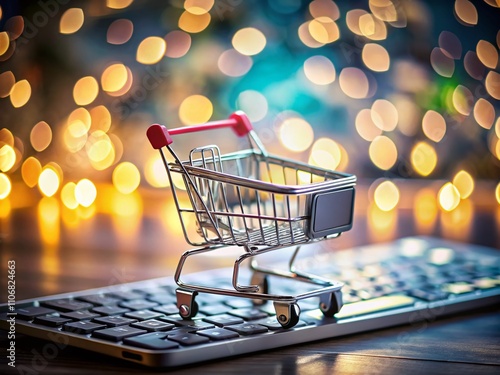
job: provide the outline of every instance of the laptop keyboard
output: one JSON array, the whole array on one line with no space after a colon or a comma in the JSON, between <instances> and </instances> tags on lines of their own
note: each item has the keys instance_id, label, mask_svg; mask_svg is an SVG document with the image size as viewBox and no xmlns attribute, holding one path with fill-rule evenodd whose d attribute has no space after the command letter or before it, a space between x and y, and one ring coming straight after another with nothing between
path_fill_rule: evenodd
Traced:
<instances>
[{"instance_id":1,"label":"laptop keyboard","mask_svg":"<svg viewBox=\"0 0 500 375\"><path fill-rule=\"evenodd\" d=\"M406 238L387 244L367 246L343 251L318 254L299 261L298 266L314 267L315 273L344 283L342 290L344 306L333 318L323 316L318 306L320 299L313 297L298 301L300 308L299 323L290 329L284 329L277 320L272 302L254 304L250 299L203 293L196 295L199 312L193 319L185 320L180 316L176 304L175 285L170 277L114 286L94 290L16 302L15 312L7 312L7 305L1 305L0 328L9 329L8 318L15 317L17 332L102 353L150 366L172 367L279 347L412 322L467 310L500 302L500 251L472 245L456 244L428 238ZM314 285L276 277L269 277L270 290L277 294L295 294L314 289ZM212 285L231 289L230 279L232 269L207 271L183 277L195 280L205 280Z\"/></svg>"}]
</instances>

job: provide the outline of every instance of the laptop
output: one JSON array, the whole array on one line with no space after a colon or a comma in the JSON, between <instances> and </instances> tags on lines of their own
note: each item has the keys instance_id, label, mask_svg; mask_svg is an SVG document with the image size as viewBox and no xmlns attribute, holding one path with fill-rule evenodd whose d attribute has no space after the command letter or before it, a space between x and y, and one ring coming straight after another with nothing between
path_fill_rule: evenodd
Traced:
<instances>
[{"instance_id":1,"label":"laptop","mask_svg":"<svg viewBox=\"0 0 500 375\"><path fill-rule=\"evenodd\" d=\"M300 279L263 275L268 292L282 296L303 295L311 297L296 299L296 321L289 327L280 323L275 304L271 301L202 292L196 294L196 312L187 318L180 315L177 286L172 276L20 301L9 300L0 306L0 329L43 339L62 350L70 345L150 367L171 368L274 349L399 325L413 325L423 321L432 321L439 317L500 303L500 253L498 249L419 236L402 238L391 242L364 246L332 252L317 250L309 251L294 264L297 271L313 269L317 275L340 288L327 288L321 296L314 293L318 286ZM233 267L182 275L186 285L202 281L213 288L232 289ZM251 284L255 279L255 273L242 267L239 277L242 283ZM325 294L338 301L337 312L323 308ZM273 267L286 269L288 265L277 262Z\"/></svg>"}]
</instances>

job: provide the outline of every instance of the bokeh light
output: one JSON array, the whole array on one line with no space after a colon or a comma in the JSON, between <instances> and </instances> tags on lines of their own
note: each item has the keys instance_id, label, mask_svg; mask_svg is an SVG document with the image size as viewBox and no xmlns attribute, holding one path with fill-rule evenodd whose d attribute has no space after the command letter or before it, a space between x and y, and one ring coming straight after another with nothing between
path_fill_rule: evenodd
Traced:
<instances>
[{"instance_id":1,"label":"bokeh light","mask_svg":"<svg viewBox=\"0 0 500 375\"><path fill-rule=\"evenodd\" d=\"M36 158L31 156L24 161L22 165L22 177L27 186L31 188L37 185L39 177L41 173L42 169L41 163Z\"/></svg>"},{"instance_id":2,"label":"bokeh light","mask_svg":"<svg viewBox=\"0 0 500 375\"><path fill-rule=\"evenodd\" d=\"M76 104L83 106L87 105L93 102L96 98L98 94L99 90L98 82L94 77L90 76L85 76L87 77L83 77L77 81L73 89L73 97Z\"/></svg>"},{"instance_id":3,"label":"bokeh light","mask_svg":"<svg viewBox=\"0 0 500 375\"><path fill-rule=\"evenodd\" d=\"M122 9L126 8L132 4L133 2L133 0L106 0L106 6L113 9Z\"/></svg>"},{"instance_id":4,"label":"bokeh light","mask_svg":"<svg viewBox=\"0 0 500 375\"><path fill-rule=\"evenodd\" d=\"M460 170L453 178L452 183L457 189L460 195L460 199L467 199L471 195L474 190L475 185L474 181L472 177L468 172L464 170Z\"/></svg>"},{"instance_id":5,"label":"bokeh light","mask_svg":"<svg viewBox=\"0 0 500 375\"><path fill-rule=\"evenodd\" d=\"M2 146L0 142L0 171L4 172L8 172L14 165L16 161L16 154L14 149L11 145L7 144L3 144Z\"/></svg>"},{"instance_id":6,"label":"bokeh light","mask_svg":"<svg viewBox=\"0 0 500 375\"><path fill-rule=\"evenodd\" d=\"M361 69L353 67L343 68L339 77L339 83L342 90L346 95L350 97L355 99L359 99L366 98L369 92L369 83L368 79L366 75Z\"/></svg>"},{"instance_id":7,"label":"bokeh light","mask_svg":"<svg viewBox=\"0 0 500 375\"><path fill-rule=\"evenodd\" d=\"M39 121L32 129L30 135L30 141L32 146L36 151L40 152L46 149L50 144L52 140L52 130L50 126L44 121Z\"/></svg>"},{"instance_id":8,"label":"bokeh light","mask_svg":"<svg viewBox=\"0 0 500 375\"><path fill-rule=\"evenodd\" d=\"M0 56L4 54L8 50L10 43L10 39L8 34L6 31L2 31L1 33L0 31Z\"/></svg>"},{"instance_id":9,"label":"bokeh light","mask_svg":"<svg viewBox=\"0 0 500 375\"><path fill-rule=\"evenodd\" d=\"M375 203L381 210L386 211L390 211L394 209L397 205L399 201L400 197L400 193L398 188L393 181L387 180L380 182L376 182L376 186L373 194L373 198Z\"/></svg>"},{"instance_id":10,"label":"bokeh light","mask_svg":"<svg viewBox=\"0 0 500 375\"><path fill-rule=\"evenodd\" d=\"M279 138L282 144L288 149L295 152L305 151L314 142L314 133L310 124L302 118L295 117L286 118L279 126Z\"/></svg>"},{"instance_id":11,"label":"bokeh light","mask_svg":"<svg viewBox=\"0 0 500 375\"><path fill-rule=\"evenodd\" d=\"M336 75L336 71L332 61L324 56L320 55L316 55L309 58L304 62L304 72L307 78L313 83L319 85L327 85L335 81Z\"/></svg>"},{"instance_id":12,"label":"bokeh light","mask_svg":"<svg viewBox=\"0 0 500 375\"><path fill-rule=\"evenodd\" d=\"M84 14L82 9L78 8L70 8L63 13L60 20L60 24L59 29L61 34L72 34L76 32L83 26L84 20Z\"/></svg>"},{"instance_id":13,"label":"bokeh light","mask_svg":"<svg viewBox=\"0 0 500 375\"><path fill-rule=\"evenodd\" d=\"M58 190L61 182L58 174L53 168L49 166L50 167L44 167L41 172L38 179L38 186L42 194L47 197L52 197Z\"/></svg>"},{"instance_id":14,"label":"bokeh light","mask_svg":"<svg viewBox=\"0 0 500 375\"><path fill-rule=\"evenodd\" d=\"M412 148L411 155L411 163L414 169L419 175L426 176L430 175L434 170L437 164L437 155L435 149L429 144L425 142L419 142Z\"/></svg>"},{"instance_id":15,"label":"bokeh light","mask_svg":"<svg viewBox=\"0 0 500 375\"><path fill-rule=\"evenodd\" d=\"M237 108L245 112L248 117L252 122L256 122L262 120L266 115L268 111L268 102L265 96L259 92L254 90L247 90L242 92L238 95L237 102Z\"/></svg>"},{"instance_id":16,"label":"bokeh light","mask_svg":"<svg viewBox=\"0 0 500 375\"><path fill-rule=\"evenodd\" d=\"M125 19L119 19L112 22L108 28L107 33L107 42L111 44L118 45L124 44L129 41L133 34L134 27L132 21Z\"/></svg>"},{"instance_id":17,"label":"bokeh light","mask_svg":"<svg viewBox=\"0 0 500 375\"><path fill-rule=\"evenodd\" d=\"M159 188L169 187L169 181L167 172L165 167L161 158L157 155L148 159L145 165L144 170L144 176L146 180L151 186Z\"/></svg>"},{"instance_id":18,"label":"bokeh light","mask_svg":"<svg viewBox=\"0 0 500 375\"><path fill-rule=\"evenodd\" d=\"M12 71L7 71L0 73L0 98L6 98L10 93L15 83L15 77Z\"/></svg>"},{"instance_id":19,"label":"bokeh light","mask_svg":"<svg viewBox=\"0 0 500 375\"><path fill-rule=\"evenodd\" d=\"M377 127L384 131L391 131L395 129L397 125L399 116L396 108L390 101L383 99L376 99L372 105L370 114L373 122Z\"/></svg>"},{"instance_id":20,"label":"bokeh light","mask_svg":"<svg viewBox=\"0 0 500 375\"><path fill-rule=\"evenodd\" d=\"M191 95L183 100L179 108L179 117L181 121L184 125L189 125L203 123L209 120L213 113L213 106L211 101L206 97L202 95Z\"/></svg>"},{"instance_id":21,"label":"bokeh light","mask_svg":"<svg viewBox=\"0 0 500 375\"><path fill-rule=\"evenodd\" d=\"M382 134L382 130L375 124L372 118L371 111L370 109L362 109L357 115L355 121L355 126L358 133L363 139L370 142L374 140L378 136Z\"/></svg>"},{"instance_id":22,"label":"bokeh light","mask_svg":"<svg viewBox=\"0 0 500 375\"><path fill-rule=\"evenodd\" d=\"M313 19L308 23L308 27L309 33L314 40L323 45L334 42L340 38L340 31L338 25L330 18L325 16L321 16Z\"/></svg>"},{"instance_id":23,"label":"bokeh light","mask_svg":"<svg viewBox=\"0 0 500 375\"><path fill-rule=\"evenodd\" d=\"M425 135L431 140L435 142L440 142L443 138L446 132L446 122L443 116L439 113L433 110L428 110L425 114L422 120L422 128Z\"/></svg>"},{"instance_id":24,"label":"bokeh light","mask_svg":"<svg viewBox=\"0 0 500 375\"><path fill-rule=\"evenodd\" d=\"M455 4L454 9L455 15L458 21L467 26L472 26L477 25L478 21L478 15L477 10L473 3L468 0L455 0Z\"/></svg>"},{"instance_id":25,"label":"bokeh light","mask_svg":"<svg viewBox=\"0 0 500 375\"><path fill-rule=\"evenodd\" d=\"M255 55L259 53L265 48L266 44L266 38L264 34L259 30L255 28L250 27L238 30L235 34L232 39L232 44L235 50L244 55L251 56Z\"/></svg>"},{"instance_id":26,"label":"bokeh light","mask_svg":"<svg viewBox=\"0 0 500 375\"><path fill-rule=\"evenodd\" d=\"M490 102L483 98L479 98L474 106L473 113L477 123L482 127L486 129L490 129L494 123L496 115L495 111L495 107Z\"/></svg>"},{"instance_id":27,"label":"bokeh light","mask_svg":"<svg viewBox=\"0 0 500 375\"><path fill-rule=\"evenodd\" d=\"M112 179L114 187L120 192L124 194L130 194L136 190L140 183L140 173L137 167L133 164L129 162L122 162L115 168L112 175Z\"/></svg>"},{"instance_id":28,"label":"bokeh light","mask_svg":"<svg viewBox=\"0 0 500 375\"><path fill-rule=\"evenodd\" d=\"M67 208L71 209L75 209L77 208L79 204L76 198L75 192L76 184L73 182L67 182L69 183L65 184L61 190L61 199L63 203Z\"/></svg>"},{"instance_id":29,"label":"bokeh light","mask_svg":"<svg viewBox=\"0 0 500 375\"><path fill-rule=\"evenodd\" d=\"M329 138L320 138L315 141L312 147L308 163L315 166L332 170L337 170L342 160L342 152L341 148L338 143L333 140Z\"/></svg>"},{"instance_id":30,"label":"bokeh light","mask_svg":"<svg viewBox=\"0 0 500 375\"><path fill-rule=\"evenodd\" d=\"M252 60L249 56L243 55L234 49L230 49L223 52L220 56L218 60L218 66L222 73L228 76L233 77L237 77L245 75L251 68L253 64Z\"/></svg>"},{"instance_id":31,"label":"bokeh light","mask_svg":"<svg viewBox=\"0 0 500 375\"><path fill-rule=\"evenodd\" d=\"M92 205L95 200L97 195L97 191L96 187L93 182L88 179L84 178L77 182L74 188L74 195L76 200L80 205L84 207L88 207Z\"/></svg>"},{"instance_id":32,"label":"bokeh light","mask_svg":"<svg viewBox=\"0 0 500 375\"><path fill-rule=\"evenodd\" d=\"M165 41L162 37L150 36L141 41L137 49L136 60L140 63L149 65L154 64L160 61L165 54L167 46Z\"/></svg>"},{"instance_id":33,"label":"bokeh light","mask_svg":"<svg viewBox=\"0 0 500 375\"><path fill-rule=\"evenodd\" d=\"M13 107L18 108L23 106L29 101L32 92L30 83L25 79L24 79L15 83L12 87L10 93L10 99Z\"/></svg>"},{"instance_id":34,"label":"bokeh light","mask_svg":"<svg viewBox=\"0 0 500 375\"><path fill-rule=\"evenodd\" d=\"M200 14L194 14L186 10L182 14L179 19L178 24L179 28L184 31L192 34L199 33L206 29L210 23L211 19L211 15L207 12Z\"/></svg>"},{"instance_id":35,"label":"bokeh light","mask_svg":"<svg viewBox=\"0 0 500 375\"><path fill-rule=\"evenodd\" d=\"M390 56L387 50L382 46L378 44L372 43L368 43L363 46L362 55L362 59L364 63L367 67L373 71L378 72L383 72L389 70L390 66Z\"/></svg>"},{"instance_id":36,"label":"bokeh light","mask_svg":"<svg viewBox=\"0 0 500 375\"><path fill-rule=\"evenodd\" d=\"M167 34L164 38L167 44L167 47L165 55L171 58L179 58L187 54L191 46L191 36L187 33L180 30L173 30Z\"/></svg>"},{"instance_id":37,"label":"bokeh light","mask_svg":"<svg viewBox=\"0 0 500 375\"><path fill-rule=\"evenodd\" d=\"M383 170L388 170L397 162L398 152L395 143L388 137L384 135L381 135L374 138L369 147L369 154L370 158L374 165Z\"/></svg>"},{"instance_id":38,"label":"bokeh light","mask_svg":"<svg viewBox=\"0 0 500 375\"><path fill-rule=\"evenodd\" d=\"M2 173L0 173L0 200L2 200L8 197L12 189L12 184L9 178L6 174Z\"/></svg>"},{"instance_id":39,"label":"bokeh light","mask_svg":"<svg viewBox=\"0 0 500 375\"><path fill-rule=\"evenodd\" d=\"M459 205L460 201L460 194L458 190L451 182L446 182L440 189L438 195L438 200L440 205L443 209L447 211L451 211L455 209Z\"/></svg>"}]
</instances>

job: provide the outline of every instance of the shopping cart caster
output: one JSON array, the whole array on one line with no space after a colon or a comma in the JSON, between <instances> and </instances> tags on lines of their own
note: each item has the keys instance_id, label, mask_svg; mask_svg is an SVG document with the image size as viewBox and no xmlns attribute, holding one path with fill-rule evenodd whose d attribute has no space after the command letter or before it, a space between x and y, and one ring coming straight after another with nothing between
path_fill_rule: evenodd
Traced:
<instances>
[{"instance_id":1,"label":"shopping cart caster","mask_svg":"<svg viewBox=\"0 0 500 375\"><path fill-rule=\"evenodd\" d=\"M328 294L324 294L320 296L320 300L319 307L325 317L332 317L339 312L343 304L342 299L342 293L340 289L336 291Z\"/></svg>"},{"instance_id":2,"label":"shopping cart caster","mask_svg":"<svg viewBox=\"0 0 500 375\"><path fill-rule=\"evenodd\" d=\"M294 327L299 321L300 312L300 308L298 304L294 303L288 303L274 302L274 305L276 313L276 317L281 326L286 329Z\"/></svg>"},{"instance_id":3,"label":"shopping cart caster","mask_svg":"<svg viewBox=\"0 0 500 375\"><path fill-rule=\"evenodd\" d=\"M178 288L176 290L177 306L179 310L179 315L184 319L190 319L197 314L199 309L198 304L195 300L195 297L198 293L195 291L191 291Z\"/></svg>"}]
</instances>

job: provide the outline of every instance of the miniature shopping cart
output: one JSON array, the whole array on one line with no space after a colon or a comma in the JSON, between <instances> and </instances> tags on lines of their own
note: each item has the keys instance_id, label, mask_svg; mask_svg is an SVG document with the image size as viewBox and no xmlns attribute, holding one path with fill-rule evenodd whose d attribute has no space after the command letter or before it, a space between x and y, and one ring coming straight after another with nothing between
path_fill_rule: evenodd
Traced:
<instances>
[{"instance_id":1,"label":"miniature shopping cart","mask_svg":"<svg viewBox=\"0 0 500 375\"><path fill-rule=\"evenodd\" d=\"M342 283L296 270L294 263L301 245L339 236L342 232L352 228L356 176L332 171L268 154L255 132L247 116L239 110L227 120L167 130L164 126L155 124L149 127L147 135L154 149L158 149L166 168L174 201L176 205L186 241L197 248L183 252L174 276L179 287L176 292L178 312L184 319L192 319L199 309L194 297L201 292L249 298L256 303L262 303L273 300L278 322L285 328L293 327L299 321L300 309L297 301L314 296L319 297L319 307L325 316L332 316L342 308ZM223 288L187 283L181 280L182 269L187 257L230 246L239 246L245 250L235 261L232 278L232 288ZM229 127L239 136L247 136L251 147L245 150L222 155L218 146L212 145L191 149L188 160L182 161L171 147L172 136L182 134ZM278 295L269 293L268 275L284 277L317 285L316 289L296 295ZM254 256L291 245L295 248L286 270L262 267L257 262ZM250 285L240 285L238 281L240 264L248 258L252 273Z\"/></svg>"}]
</instances>

